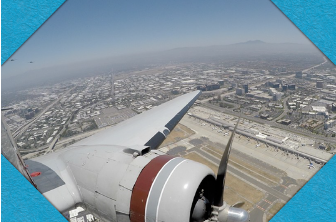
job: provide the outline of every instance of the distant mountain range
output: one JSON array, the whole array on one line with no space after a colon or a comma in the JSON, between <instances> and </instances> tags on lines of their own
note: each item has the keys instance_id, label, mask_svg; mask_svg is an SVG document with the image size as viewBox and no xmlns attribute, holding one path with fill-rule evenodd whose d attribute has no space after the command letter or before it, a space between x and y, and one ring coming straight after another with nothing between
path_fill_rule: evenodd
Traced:
<instances>
[{"instance_id":1,"label":"distant mountain range","mask_svg":"<svg viewBox=\"0 0 336 222\"><path fill-rule=\"evenodd\" d=\"M259 40L250 40L246 42L237 43L234 45L245 44L266 44L266 42Z\"/></svg>"},{"instance_id":2,"label":"distant mountain range","mask_svg":"<svg viewBox=\"0 0 336 222\"><path fill-rule=\"evenodd\" d=\"M250 41L227 45L217 45L201 47L189 47L177 48L170 50L154 53L157 56L171 56L175 58L188 57L186 58L197 57L205 57L209 56L213 57L218 56L256 56L271 54L299 54L306 53L310 54L315 53L321 53L314 45L299 44L289 43L267 43L260 40L253 40L255 41Z\"/></svg>"}]
</instances>

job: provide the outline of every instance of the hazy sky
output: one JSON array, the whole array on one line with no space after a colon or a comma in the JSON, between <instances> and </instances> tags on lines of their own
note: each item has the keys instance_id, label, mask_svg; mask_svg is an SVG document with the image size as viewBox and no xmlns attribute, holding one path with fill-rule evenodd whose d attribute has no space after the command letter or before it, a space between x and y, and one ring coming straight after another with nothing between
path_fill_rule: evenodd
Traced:
<instances>
[{"instance_id":1,"label":"hazy sky","mask_svg":"<svg viewBox=\"0 0 336 222\"><path fill-rule=\"evenodd\" d=\"M242 42L250 40L260 40L273 43L282 43L286 42L295 43L310 44L310 42L270 0L213 0L153 1L146 0L136 1L90 0L68 0L11 58L16 60L12 62L8 61L2 66L2 77L5 78L9 75L15 75L30 70L86 60L111 56L156 51L180 47L199 46L204 46Z\"/></svg>"}]
</instances>

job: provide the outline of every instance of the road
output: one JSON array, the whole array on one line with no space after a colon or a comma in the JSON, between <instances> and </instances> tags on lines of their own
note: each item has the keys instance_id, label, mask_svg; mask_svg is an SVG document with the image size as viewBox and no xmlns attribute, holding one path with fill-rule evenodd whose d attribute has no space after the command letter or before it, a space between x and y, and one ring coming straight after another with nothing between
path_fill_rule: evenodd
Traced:
<instances>
[{"instance_id":1,"label":"road","mask_svg":"<svg viewBox=\"0 0 336 222\"><path fill-rule=\"evenodd\" d=\"M59 102L62 97L67 95L71 90L75 88L76 87L73 87L63 94L56 100L50 104L35 117L29 122L23 126L19 128L13 133L13 137L14 139L18 136L20 135L25 131L37 120L46 112L58 102Z\"/></svg>"},{"instance_id":2,"label":"road","mask_svg":"<svg viewBox=\"0 0 336 222\"><path fill-rule=\"evenodd\" d=\"M284 110L282 114L276 118L272 120L272 122L276 122L278 120L283 118L283 115L284 117L287 113L288 111L287 100L291 97L289 96L287 97L283 100L283 104Z\"/></svg>"},{"instance_id":3,"label":"road","mask_svg":"<svg viewBox=\"0 0 336 222\"><path fill-rule=\"evenodd\" d=\"M63 128L55 137L50 144L48 148L45 152L44 155L52 151L53 150L61 135L65 132L66 128L66 127L70 122L71 117L70 117L67 122L63 127Z\"/></svg>"},{"instance_id":4,"label":"road","mask_svg":"<svg viewBox=\"0 0 336 222\"><path fill-rule=\"evenodd\" d=\"M324 60L325 61L319 64L304 70L301 72L308 72L310 70L320 66L324 64L328 61L326 58L327 57L323 57Z\"/></svg>"}]
</instances>

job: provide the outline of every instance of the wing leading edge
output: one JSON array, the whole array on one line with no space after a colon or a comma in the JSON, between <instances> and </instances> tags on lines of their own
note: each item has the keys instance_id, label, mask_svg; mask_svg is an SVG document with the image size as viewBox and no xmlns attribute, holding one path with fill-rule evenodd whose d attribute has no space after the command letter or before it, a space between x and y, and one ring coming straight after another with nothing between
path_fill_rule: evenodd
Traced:
<instances>
[{"instance_id":1,"label":"wing leading edge","mask_svg":"<svg viewBox=\"0 0 336 222\"><path fill-rule=\"evenodd\" d=\"M151 149L157 149L166 137L174 128L201 94L201 91L195 91L190 93L183 95L143 113L135 116L113 127L107 129L72 145L73 146L107 145L117 145L127 147L147 146Z\"/></svg>"},{"instance_id":2,"label":"wing leading edge","mask_svg":"<svg viewBox=\"0 0 336 222\"><path fill-rule=\"evenodd\" d=\"M78 142L65 149L32 159L26 161L29 173L36 175L33 179L39 191L61 212L66 212L71 209L79 203L84 204L88 210L96 215L106 219L106 221L119 221L118 216L129 218L130 206L130 202L132 194L132 189L137 178L144 167L154 158L163 154L160 152L150 152L146 155L142 155L136 158L133 154L134 150L143 152L143 150L156 149L187 112L200 95L200 91L196 91L181 96L143 113L133 117L113 127L111 127L92 136Z\"/></svg>"}]
</instances>

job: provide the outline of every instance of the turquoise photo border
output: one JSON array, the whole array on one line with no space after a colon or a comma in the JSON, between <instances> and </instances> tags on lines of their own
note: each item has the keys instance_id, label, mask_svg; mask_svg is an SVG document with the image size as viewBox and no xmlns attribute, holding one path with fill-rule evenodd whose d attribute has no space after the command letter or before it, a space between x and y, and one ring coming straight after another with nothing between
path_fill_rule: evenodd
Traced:
<instances>
[{"instance_id":1,"label":"turquoise photo border","mask_svg":"<svg viewBox=\"0 0 336 222\"><path fill-rule=\"evenodd\" d=\"M2 0L1 3L1 65L25 42L46 20L66 1L64 0Z\"/></svg>"},{"instance_id":2,"label":"turquoise photo border","mask_svg":"<svg viewBox=\"0 0 336 222\"><path fill-rule=\"evenodd\" d=\"M336 217L336 212L335 208L336 204L336 159L332 158L274 217L270 222L295 221L303 221L307 222L324 221L334 221ZM36 221L40 222L49 221L67 221L9 162L1 155L1 176L2 180L1 187L1 221ZM273 0L273 3L279 7L284 13L335 65L336 61L336 0L330 0L314 1L312 0ZM2 22L1 33L2 42L1 55L1 62L2 64L36 31L64 2L64 0L31 0L19 1L3 0L1 5L2 9L1 18Z\"/></svg>"},{"instance_id":3,"label":"turquoise photo border","mask_svg":"<svg viewBox=\"0 0 336 222\"><path fill-rule=\"evenodd\" d=\"M335 65L336 63L336 0L272 0L272 1L295 25L317 46Z\"/></svg>"},{"instance_id":4,"label":"turquoise photo border","mask_svg":"<svg viewBox=\"0 0 336 222\"><path fill-rule=\"evenodd\" d=\"M1 154L1 221L6 222L68 222L50 203L37 189L31 185L25 177L23 177L19 171Z\"/></svg>"},{"instance_id":5,"label":"turquoise photo border","mask_svg":"<svg viewBox=\"0 0 336 222\"><path fill-rule=\"evenodd\" d=\"M301 221L308 222L323 221L327 222L336 221L336 160L334 156L322 169L318 171L294 197L274 216L270 222L294 222ZM336 0L271 0L300 30L334 63L336 65Z\"/></svg>"},{"instance_id":6,"label":"turquoise photo border","mask_svg":"<svg viewBox=\"0 0 336 222\"><path fill-rule=\"evenodd\" d=\"M35 189L16 169L2 154L1 157L1 221L8 222L15 222L19 221L24 222L67 222L67 220L52 206L48 200ZM30 37L64 2L64 0L2 0L1 5L1 65Z\"/></svg>"}]
</instances>

